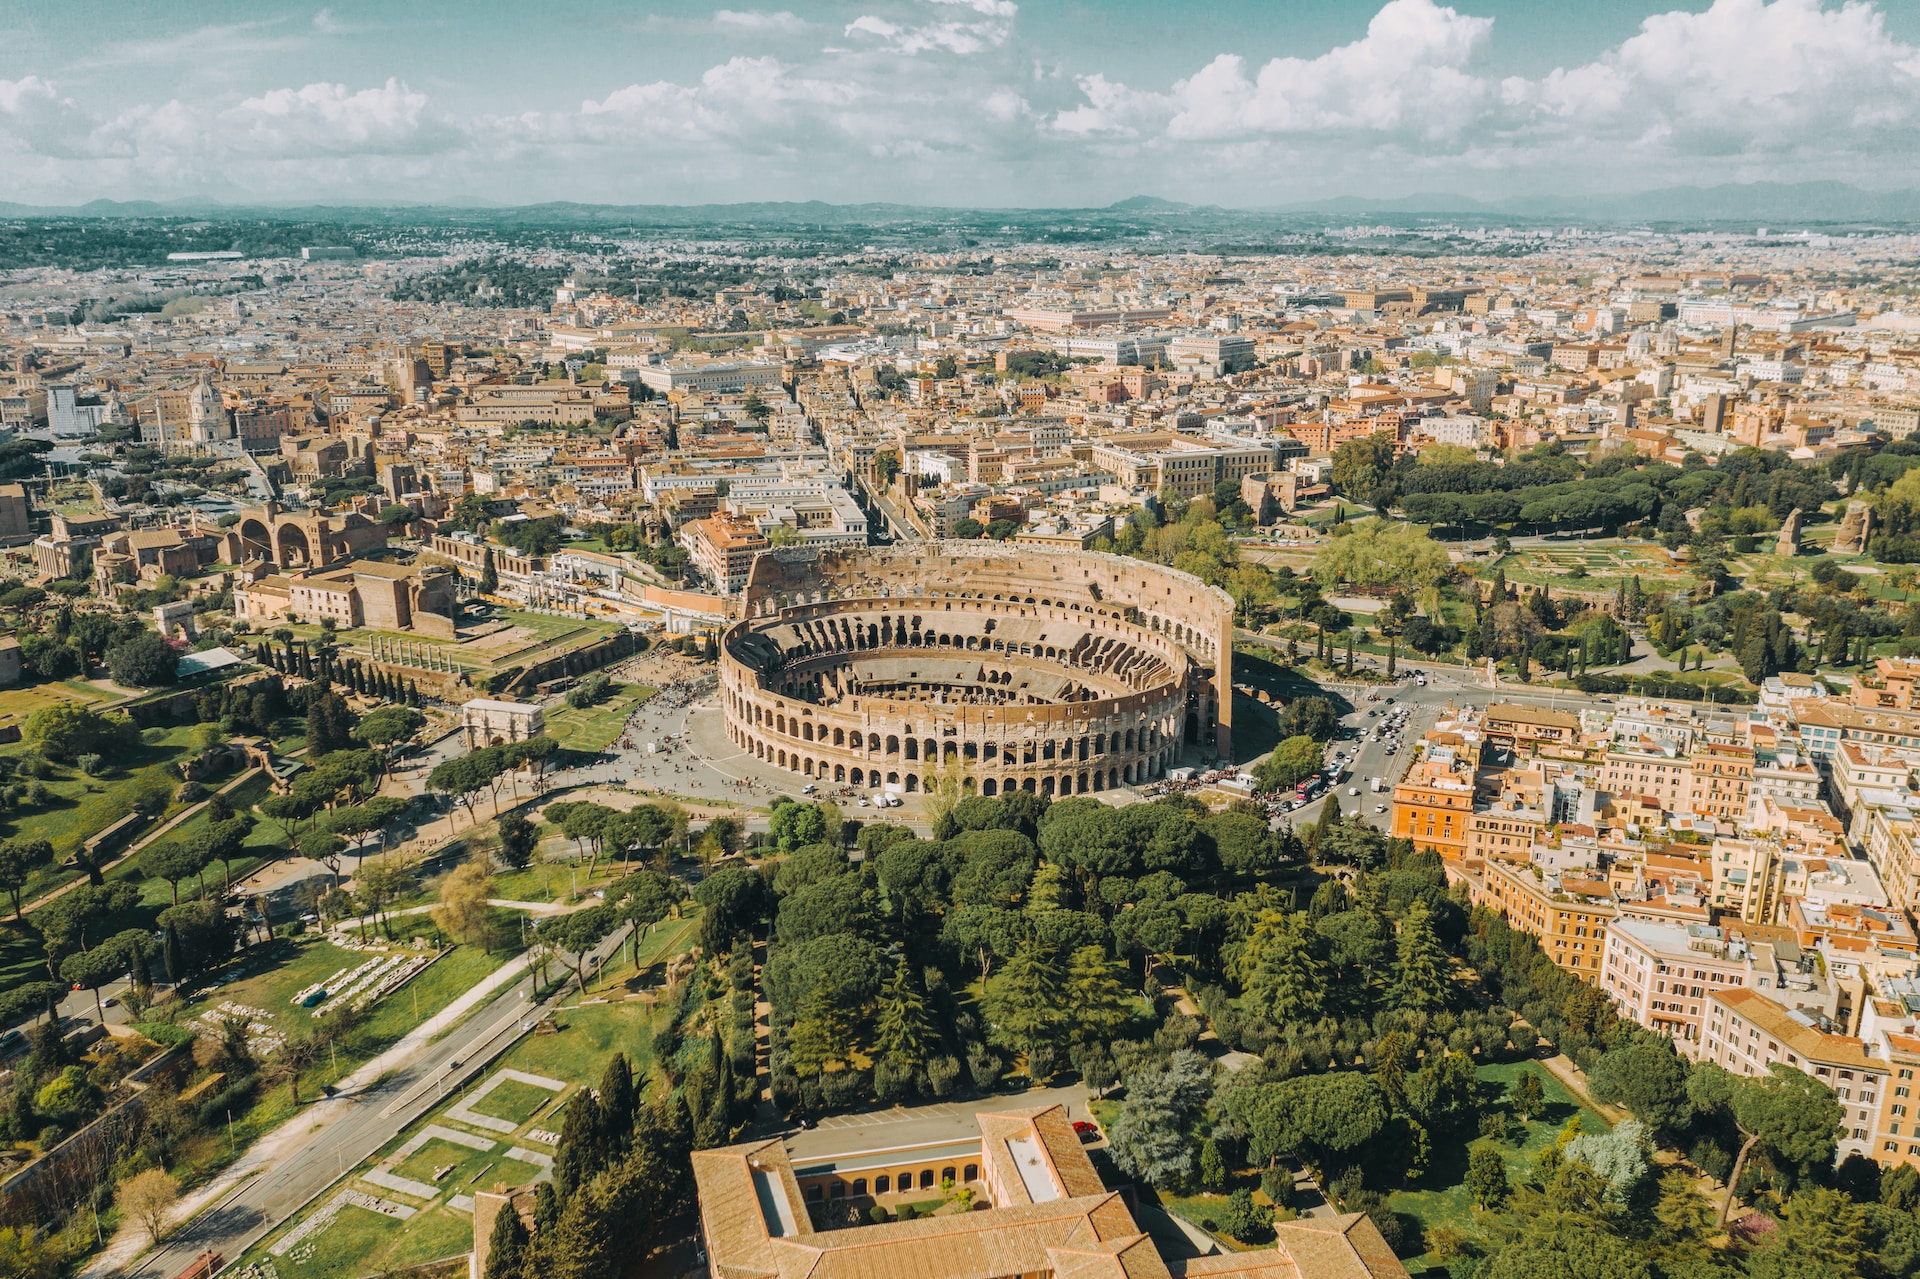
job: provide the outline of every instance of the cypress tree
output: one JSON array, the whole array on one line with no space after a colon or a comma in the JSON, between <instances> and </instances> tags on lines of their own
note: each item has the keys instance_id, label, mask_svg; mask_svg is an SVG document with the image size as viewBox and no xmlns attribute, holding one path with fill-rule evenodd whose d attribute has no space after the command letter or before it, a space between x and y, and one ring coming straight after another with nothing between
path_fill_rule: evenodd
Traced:
<instances>
[{"instance_id":1,"label":"cypress tree","mask_svg":"<svg viewBox=\"0 0 1920 1279\"><path fill-rule=\"evenodd\" d=\"M552 1182L540 1182L535 1189L535 1233L550 1235L558 1223L561 1211L559 1196Z\"/></svg>"},{"instance_id":2,"label":"cypress tree","mask_svg":"<svg viewBox=\"0 0 1920 1279\"><path fill-rule=\"evenodd\" d=\"M556 1191L563 1198L570 1197L604 1168L606 1160L601 1144L603 1128L600 1107L589 1090L581 1089L567 1106L553 1169Z\"/></svg>"},{"instance_id":3,"label":"cypress tree","mask_svg":"<svg viewBox=\"0 0 1920 1279\"><path fill-rule=\"evenodd\" d=\"M490 547L486 549L477 589L483 594L492 594L498 590L498 577L493 553Z\"/></svg>"},{"instance_id":4,"label":"cypress tree","mask_svg":"<svg viewBox=\"0 0 1920 1279\"><path fill-rule=\"evenodd\" d=\"M490 1248L483 1279L525 1279L525 1270L530 1237L510 1200L501 1210L496 1219L490 1238Z\"/></svg>"},{"instance_id":5,"label":"cypress tree","mask_svg":"<svg viewBox=\"0 0 1920 1279\"><path fill-rule=\"evenodd\" d=\"M603 1146L612 1154L624 1153L631 1141L635 1116L636 1098L631 1068L624 1053L616 1053L605 1069L599 1087L599 1105Z\"/></svg>"}]
</instances>

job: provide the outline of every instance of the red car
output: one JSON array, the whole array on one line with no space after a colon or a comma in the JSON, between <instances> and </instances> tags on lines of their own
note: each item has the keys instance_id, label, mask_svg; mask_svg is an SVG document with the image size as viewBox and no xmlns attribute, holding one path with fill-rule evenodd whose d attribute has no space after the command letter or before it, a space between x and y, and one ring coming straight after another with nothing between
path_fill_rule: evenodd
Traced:
<instances>
[{"instance_id":1,"label":"red car","mask_svg":"<svg viewBox=\"0 0 1920 1279\"><path fill-rule=\"evenodd\" d=\"M1077 1137L1083 1142L1089 1142L1099 1139L1101 1134L1097 1124L1090 1121L1075 1121L1072 1126Z\"/></svg>"}]
</instances>

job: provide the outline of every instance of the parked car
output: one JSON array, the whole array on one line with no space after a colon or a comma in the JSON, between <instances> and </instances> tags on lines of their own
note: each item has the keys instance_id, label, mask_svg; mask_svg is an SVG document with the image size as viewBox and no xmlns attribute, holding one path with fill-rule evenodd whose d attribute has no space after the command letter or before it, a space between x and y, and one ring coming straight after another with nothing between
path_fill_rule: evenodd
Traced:
<instances>
[{"instance_id":1,"label":"parked car","mask_svg":"<svg viewBox=\"0 0 1920 1279\"><path fill-rule=\"evenodd\" d=\"M1083 1142L1089 1142L1099 1139L1101 1134L1098 1125L1090 1121L1082 1120L1073 1122L1073 1129L1077 1137Z\"/></svg>"}]
</instances>

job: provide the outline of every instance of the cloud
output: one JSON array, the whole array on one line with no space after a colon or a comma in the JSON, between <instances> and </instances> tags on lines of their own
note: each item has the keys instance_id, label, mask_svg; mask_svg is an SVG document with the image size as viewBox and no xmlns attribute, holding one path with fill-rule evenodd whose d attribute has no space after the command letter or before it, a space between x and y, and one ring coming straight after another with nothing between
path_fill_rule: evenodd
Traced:
<instances>
[{"instance_id":1,"label":"cloud","mask_svg":"<svg viewBox=\"0 0 1920 1279\"><path fill-rule=\"evenodd\" d=\"M1474 187L1483 196L1538 189L1565 192L1774 177L1834 177L1878 187L1920 182L1920 51L1889 31L1883 5L1862 0L1707 0L1647 17L1630 36L1584 60L1554 62L1499 49L1508 76L1492 71L1501 29L1469 0L1383 0L1353 39L1262 60L1211 49L1149 81L1119 76L1094 43L1065 52L1024 42L1013 0L865 0L828 28L813 9L719 9L675 21L691 46L718 50L682 74L590 85L571 108L539 105L514 77L488 87L487 106L458 111L399 77L369 84L334 72L300 85L258 78L286 47L338 49L339 20L325 8L306 21L233 25L113 45L67 77L45 69L0 83L0 163L12 198L48 201L216 192L276 198L431 198L459 193L503 199L897 199L960 203L1099 203L1153 184L1218 203L1263 204L1333 193ZM84 76L107 78L175 87L116 99ZM211 55L231 81L196 74Z\"/></svg>"},{"instance_id":2,"label":"cloud","mask_svg":"<svg viewBox=\"0 0 1920 1279\"><path fill-rule=\"evenodd\" d=\"M1519 123L1545 133L1595 138L1648 138L1677 153L1857 146L1863 134L1910 133L1920 118L1920 52L1890 37L1878 8L1850 1L1830 10L1817 0L1718 0L1704 12L1675 11L1651 16L1618 48L1583 66L1557 69L1535 80L1514 77L1502 84L1503 101L1520 115Z\"/></svg>"},{"instance_id":3,"label":"cloud","mask_svg":"<svg viewBox=\"0 0 1920 1279\"><path fill-rule=\"evenodd\" d=\"M960 8L970 10L978 17L970 20L895 21L872 14L862 15L846 26L844 34L849 37L868 37L879 40L886 51L908 57L930 52L943 52L961 56L978 54L1003 45L1010 38L1019 7L1010 0L925 0L943 9Z\"/></svg>"},{"instance_id":4,"label":"cloud","mask_svg":"<svg viewBox=\"0 0 1920 1279\"><path fill-rule=\"evenodd\" d=\"M792 34L805 30L808 24L790 11L769 12L756 10L746 11L719 9L712 15L715 26L732 31Z\"/></svg>"}]
</instances>

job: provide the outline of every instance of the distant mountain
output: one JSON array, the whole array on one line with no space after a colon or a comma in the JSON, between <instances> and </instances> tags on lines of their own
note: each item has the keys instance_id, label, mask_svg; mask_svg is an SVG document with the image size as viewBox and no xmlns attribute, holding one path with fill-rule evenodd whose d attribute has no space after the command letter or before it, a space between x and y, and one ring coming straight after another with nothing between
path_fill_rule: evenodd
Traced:
<instances>
[{"instance_id":1,"label":"distant mountain","mask_svg":"<svg viewBox=\"0 0 1920 1279\"><path fill-rule=\"evenodd\" d=\"M1146 195L1139 195L1107 205L1108 211L1119 212L1184 212L1194 210L1193 205Z\"/></svg>"},{"instance_id":2,"label":"distant mountain","mask_svg":"<svg viewBox=\"0 0 1920 1279\"><path fill-rule=\"evenodd\" d=\"M1003 225L1077 223L1076 236L1144 217L1198 231L1378 215L1387 218L1438 217L1699 225L1730 223L1747 232L1765 224L1784 231L1805 224L1920 223L1920 190L1868 191L1837 181L1765 182L1624 192L1487 197L1440 191L1388 197L1345 195L1253 209L1231 209L1140 194L1099 208L964 208L887 203L835 204L822 201L623 205L559 201L513 206L481 203L227 204L201 198L170 201L96 201L64 209L0 201L0 217L58 217L207 219L259 217L278 221L369 225L418 224L429 221L485 225L680 228L722 225L825 229L939 223L991 233Z\"/></svg>"}]
</instances>

